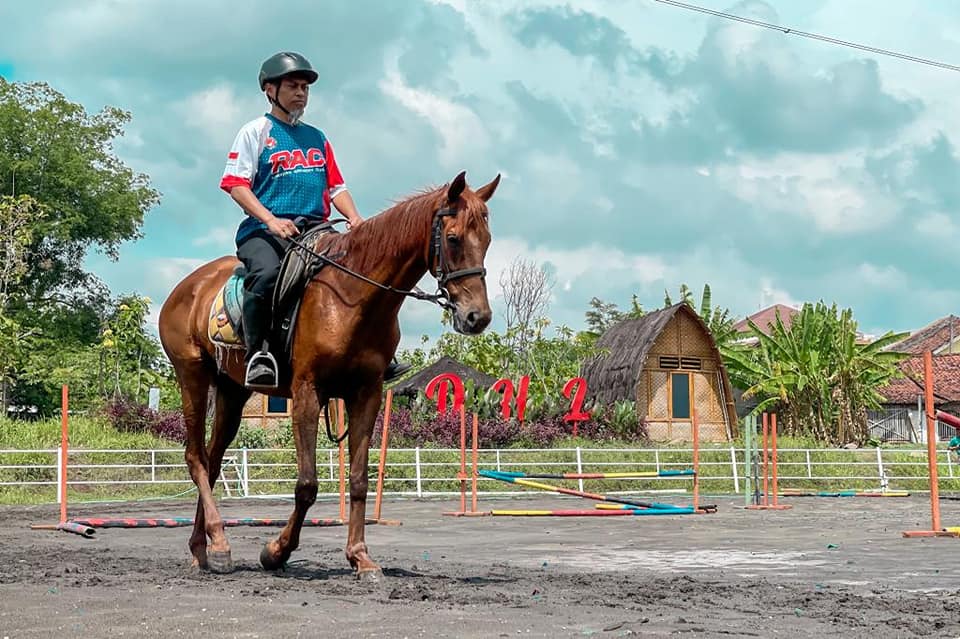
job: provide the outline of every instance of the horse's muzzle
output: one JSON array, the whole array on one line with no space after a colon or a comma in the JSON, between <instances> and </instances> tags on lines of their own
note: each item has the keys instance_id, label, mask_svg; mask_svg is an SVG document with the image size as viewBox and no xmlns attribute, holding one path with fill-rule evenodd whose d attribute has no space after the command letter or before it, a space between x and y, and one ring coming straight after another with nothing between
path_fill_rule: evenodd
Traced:
<instances>
[{"instance_id":1,"label":"horse's muzzle","mask_svg":"<svg viewBox=\"0 0 960 639\"><path fill-rule=\"evenodd\" d=\"M475 335L481 333L490 324L492 317L492 311L488 309L480 311L476 310L471 310L464 312L458 308L453 314L453 327L458 333L470 335Z\"/></svg>"}]
</instances>

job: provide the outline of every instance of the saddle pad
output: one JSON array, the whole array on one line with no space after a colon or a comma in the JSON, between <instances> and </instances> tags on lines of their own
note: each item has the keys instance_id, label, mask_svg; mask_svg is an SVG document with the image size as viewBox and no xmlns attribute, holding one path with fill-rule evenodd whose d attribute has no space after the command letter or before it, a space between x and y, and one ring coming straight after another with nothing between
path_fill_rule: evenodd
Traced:
<instances>
[{"instance_id":1,"label":"saddle pad","mask_svg":"<svg viewBox=\"0 0 960 639\"><path fill-rule=\"evenodd\" d=\"M226 347L237 348L244 348L241 320L242 316L243 282L243 277L233 273L215 297L211 306L208 325L208 336L211 341Z\"/></svg>"}]
</instances>

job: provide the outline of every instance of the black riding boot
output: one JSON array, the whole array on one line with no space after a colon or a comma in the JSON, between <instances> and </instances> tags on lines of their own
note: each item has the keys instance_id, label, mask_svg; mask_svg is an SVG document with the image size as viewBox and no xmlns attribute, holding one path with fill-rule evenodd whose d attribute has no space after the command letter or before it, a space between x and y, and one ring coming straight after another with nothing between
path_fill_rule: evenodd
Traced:
<instances>
[{"instance_id":1,"label":"black riding boot","mask_svg":"<svg viewBox=\"0 0 960 639\"><path fill-rule=\"evenodd\" d=\"M245 385L249 387L275 388L278 384L278 369L275 359L268 350L266 340L269 327L271 308L269 300L246 292L244 296L243 307L242 329L246 346L246 359L247 363Z\"/></svg>"},{"instance_id":2,"label":"black riding boot","mask_svg":"<svg viewBox=\"0 0 960 639\"><path fill-rule=\"evenodd\" d=\"M411 366L410 364L404 362L400 362L395 359L388 365L384 375L384 381L387 382L394 380L410 370Z\"/></svg>"}]
</instances>

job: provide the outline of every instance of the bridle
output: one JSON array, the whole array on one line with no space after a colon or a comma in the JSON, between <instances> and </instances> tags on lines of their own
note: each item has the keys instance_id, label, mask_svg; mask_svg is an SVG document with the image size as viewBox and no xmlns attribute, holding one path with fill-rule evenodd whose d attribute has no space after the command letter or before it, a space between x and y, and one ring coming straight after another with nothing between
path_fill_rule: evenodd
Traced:
<instances>
[{"instance_id":1,"label":"bridle","mask_svg":"<svg viewBox=\"0 0 960 639\"><path fill-rule=\"evenodd\" d=\"M444 217L455 217L458 212L456 208L450 207L437 210L434 214L428 260L428 270L437 281L438 285L438 293L442 293L449 302L449 295L446 289L446 284L450 281L476 275L484 278L486 274L486 268L482 266L447 272L447 257L444 248L442 221Z\"/></svg>"},{"instance_id":2,"label":"bridle","mask_svg":"<svg viewBox=\"0 0 960 639\"><path fill-rule=\"evenodd\" d=\"M436 304L445 310L452 311L456 309L450 298L446 285L451 281L471 276L486 277L486 268L482 266L447 272L448 259L443 238L443 218L457 215L459 211L451 206L434 211L428 257L428 271L437 281L437 293L428 294L416 286L408 290L401 289L378 282L352 270L329 257L324 253L319 253L293 237L286 239L298 249L307 253L321 262L380 289L390 292L420 300L428 301ZM347 221L345 220L335 220L332 224Z\"/></svg>"}]
</instances>

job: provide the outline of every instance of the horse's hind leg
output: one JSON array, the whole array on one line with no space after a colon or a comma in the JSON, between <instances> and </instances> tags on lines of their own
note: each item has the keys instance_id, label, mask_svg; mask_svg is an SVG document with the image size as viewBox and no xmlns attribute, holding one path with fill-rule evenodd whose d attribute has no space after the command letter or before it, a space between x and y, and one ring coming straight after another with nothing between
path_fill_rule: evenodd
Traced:
<instances>
[{"instance_id":1,"label":"horse's hind leg","mask_svg":"<svg viewBox=\"0 0 960 639\"><path fill-rule=\"evenodd\" d=\"M358 578L376 580L381 576L382 572L380 568L371 558L365 542L366 506L368 487L368 466L369 446L377 414L380 407L382 385L377 384L358 390L353 398L347 399L347 408L350 421L349 442L350 467L349 471L350 485L350 508L346 554L348 560L357 572Z\"/></svg>"},{"instance_id":2,"label":"horse's hind leg","mask_svg":"<svg viewBox=\"0 0 960 639\"><path fill-rule=\"evenodd\" d=\"M296 381L293 387L292 423L297 457L298 476L295 491L295 508L284 528L276 539L265 544L260 556L261 565L268 570L275 570L283 567L293 551L298 547L301 529L308 509L315 503L318 490L318 483L316 469L316 449L320 404L316 388L312 381Z\"/></svg>"},{"instance_id":3,"label":"horse's hind leg","mask_svg":"<svg viewBox=\"0 0 960 639\"><path fill-rule=\"evenodd\" d=\"M227 448L236 436L240 425L243 407L251 393L243 387L224 377L217 378L214 422L207 450L207 467L210 490L213 490L221 472L223 457ZM207 535L210 534L205 519L202 501L198 500L198 506L194 529L190 544L192 550L195 546L202 549L204 558L208 557L206 551ZM201 565L209 568L209 561L204 561ZM225 536L222 525L219 532ZM198 552L194 552L195 558Z\"/></svg>"},{"instance_id":4,"label":"horse's hind leg","mask_svg":"<svg viewBox=\"0 0 960 639\"><path fill-rule=\"evenodd\" d=\"M194 532L189 542L195 565L206 567L215 572L231 572L233 567L230 558L230 549L223 531L222 521L213 499L210 476L208 469L209 460L205 444L205 424L208 390L214 378L200 359L187 362L174 362L180 383L187 436L185 459L192 479L198 490L198 509ZM210 538L209 548L199 533L201 524Z\"/></svg>"}]
</instances>

